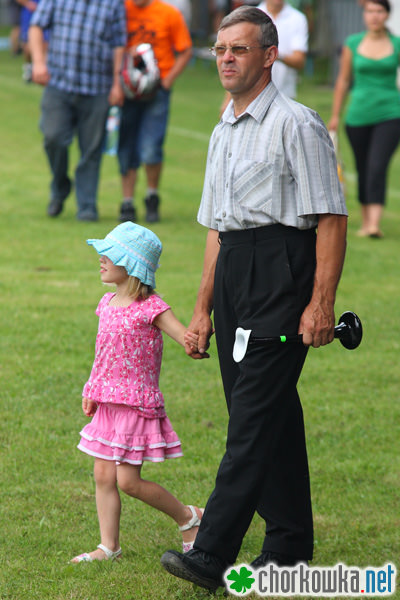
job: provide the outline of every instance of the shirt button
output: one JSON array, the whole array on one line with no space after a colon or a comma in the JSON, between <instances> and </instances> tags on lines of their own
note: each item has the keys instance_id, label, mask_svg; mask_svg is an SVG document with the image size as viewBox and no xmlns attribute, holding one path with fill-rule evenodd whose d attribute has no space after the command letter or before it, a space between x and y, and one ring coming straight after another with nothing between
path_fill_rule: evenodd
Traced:
<instances>
[{"instance_id":1,"label":"shirt button","mask_svg":"<svg viewBox=\"0 0 400 600\"><path fill-rule=\"evenodd\" d=\"M235 124L237 123L233 124L233 128L237 129L235 128L237 128L237 124Z\"/></svg>"},{"instance_id":2,"label":"shirt button","mask_svg":"<svg viewBox=\"0 0 400 600\"><path fill-rule=\"evenodd\" d=\"M232 157L232 153L229 153L228 156L228 158L231 158Z\"/></svg>"},{"instance_id":3,"label":"shirt button","mask_svg":"<svg viewBox=\"0 0 400 600\"><path fill-rule=\"evenodd\" d=\"M222 215L225 219L226 216L226 214L225 210L222 214Z\"/></svg>"}]
</instances>

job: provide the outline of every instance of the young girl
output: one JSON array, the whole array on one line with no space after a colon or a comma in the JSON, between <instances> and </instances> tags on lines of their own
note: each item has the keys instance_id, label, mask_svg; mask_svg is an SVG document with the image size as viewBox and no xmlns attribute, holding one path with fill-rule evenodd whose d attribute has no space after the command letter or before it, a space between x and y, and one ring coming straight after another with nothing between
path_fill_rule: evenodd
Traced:
<instances>
[{"instance_id":1,"label":"young girl","mask_svg":"<svg viewBox=\"0 0 400 600\"><path fill-rule=\"evenodd\" d=\"M81 430L80 450L95 457L94 472L96 487L96 503L100 528L101 542L93 552L81 554L72 559L73 563L118 558L122 553L119 543L119 531L121 504L118 489L164 512L175 520L182 532L184 552L192 547L202 515L202 509L184 505L169 492L158 484L141 478L143 460L158 462L182 456L181 444L165 412L163 396L159 388L159 377L162 354L162 330L183 346L185 328L176 318L167 304L154 292L156 271L162 246L157 236L149 230L130 221L117 226L103 240L91 239L86 242L95 248L100 256L100 276L103 283L116 285L116 293L105 293L96 310L99 320L94 364L89 379L84 387L82 406L84 414L94 418ZM193 348L197 348L197 336L192 335Z\"/></svg>"}]
</instances>

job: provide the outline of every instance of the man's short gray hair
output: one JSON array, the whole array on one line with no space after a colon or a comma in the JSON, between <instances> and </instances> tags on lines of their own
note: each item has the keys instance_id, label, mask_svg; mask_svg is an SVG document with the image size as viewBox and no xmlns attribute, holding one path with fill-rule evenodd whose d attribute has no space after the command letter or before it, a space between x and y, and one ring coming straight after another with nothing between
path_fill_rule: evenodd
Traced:
<instances>
[{"instance_id":1,"label":"man's short gray hair","mask_svg":"<svg viewBox=\"0 0 400 600\"><path fill-rule=\"evenodd\" d=\"M222 30L237 24L245 22L251 23L259 26L261 34L260 39L261 46L269 46L274 45L278 46L278 35L276 27L270 17L263 11L258 8L244 5L236 9L224 17L220 25L219 30Z\"/></svg>"}]
</instances>

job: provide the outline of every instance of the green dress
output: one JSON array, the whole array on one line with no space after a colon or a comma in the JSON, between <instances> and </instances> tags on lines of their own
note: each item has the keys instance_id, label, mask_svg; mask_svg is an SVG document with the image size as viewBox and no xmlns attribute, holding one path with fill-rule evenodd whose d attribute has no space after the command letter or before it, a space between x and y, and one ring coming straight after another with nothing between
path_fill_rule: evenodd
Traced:
<instances>
[{"instance_id":1,"label":"green dress","mask_svg":"<svg viewBox=\"0 0 400 600\"><path fill-rule=\"evenodd\" d=\"M345 121L348 126L362 126L374 124L389 120L400 118L400 97L396 82L400 58L400 38L388 33L394 49L392 54L381 59L373 59L362 56L358 53L358 48L367 32L362 32L348 36L344 44L351 49L353 59L352 63L353 75L353 84Z\"/></svg>"}]
</instances>

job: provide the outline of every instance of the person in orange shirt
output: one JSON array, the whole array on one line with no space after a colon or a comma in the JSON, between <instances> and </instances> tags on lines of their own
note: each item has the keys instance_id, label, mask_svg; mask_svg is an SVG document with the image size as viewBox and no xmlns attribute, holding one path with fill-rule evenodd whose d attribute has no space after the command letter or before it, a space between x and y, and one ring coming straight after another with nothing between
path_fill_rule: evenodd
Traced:
<instances>
[{"instance_id":1,"label":"person in orange shirt","mask_svg":"<svg viewBox=\"0 0 400 600\"><path fill-rule=\"evenodd\" d=\"M151 223L159 220L159 209L160 199L158 191L163 161L163 147L169 112L171 88L175 80L183 71L192 56L192 43L189 31L181 14L176 8L159 0L125 0L128 39L127 50L135 55L137 46L144 43L151 43L160 73L160 84L154 97L146 100L125 98L121 113L120 132L118 151L118 159L122 182L123 201L120 207L120 221L136 221L136 210L134 196L137 177L137 171L141 164L145 165L147 184L147 192L144 200L146 208L146 221Z\"/></svg>"}]
</instances>

